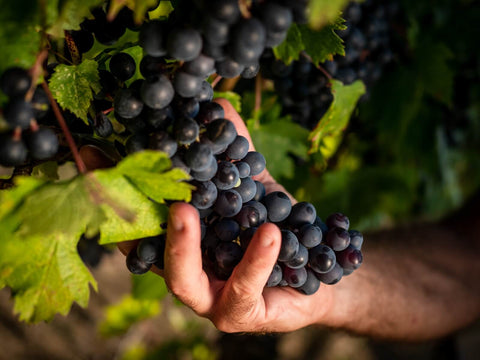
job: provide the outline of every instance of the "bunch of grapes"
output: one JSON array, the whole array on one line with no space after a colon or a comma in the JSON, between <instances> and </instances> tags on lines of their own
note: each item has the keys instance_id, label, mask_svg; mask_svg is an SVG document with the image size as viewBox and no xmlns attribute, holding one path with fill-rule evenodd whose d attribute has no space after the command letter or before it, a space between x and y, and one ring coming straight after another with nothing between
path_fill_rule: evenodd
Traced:
<instances>
[{"instance_id":1,"label":"bunch of grapes","mask_svg":"<svg viewBox=\"0 0 480 360\"><path fill-rule=\"evenodd\" d=\"M314 294L318 289L321 283L334 284L360 266L363 260L361 249L364 237L357 231L348 231L349 219L340 213L330 215L324 224L317 215L315 207L305 201L294 205L286 194L278 191L267 194L262 183L252 178L265 170L266 164L264 156L256 151L249 151L249 141L237 133L234 124L225 118L223 108L215 102L206 101L201 103L199 112L194 117L186 116L175 119L171 127L150 135L151 148L169 151L173 165L190 173L194 187L191 203L199 212L202 237L201 245L205 266L213 271L218 278L226 280L240 261L258 226L266 222L276 223L282 231L281 251L266 286L289 286L307 294ZM145 273L154 265L162 270L164 265L165 234L141 239L137 247L131 250L126 259L128 269L135 274Z\"/></svg>"},{"instance_id":2,"label":"bunch of grapes","mask_svg":"<svg viewBox=\"0 0 480 360\"><path fill-rule=\"evenodd\" d=\"M291 114L294 121L307 128L313 129L329 107L333 97L328 86L328 80L325 71L332 77L341 81L345 84L350 84L359 79L366 83L367 91L380 78L385 67L394 60L394 54L392 50L394 34L394 25L399 12L398 4L394 2L389 4L371 0L360 3L350 2L343 15L346 20L347 29L338 31L338 35L345 41L345 56L337 57L332 61L327 61L320 65L321 69L316 68L306 55L289 65L285 65L282 61L276 60L271 52L266 52L262 59L262 75L266 78L273 80L275 89L279 96L286 114Z\"/></svg>"},{"instance_id":3,"label":"bunch of grapes","mask_svg":"<svg viewBox=\"0 0 480 360\"><path fill-rule=\"evenodd\" d=\"M49 128L39 126L36 119L43 117L48 110L49 104L48 99L43 89L39 87L32 89L32 79L29 73L24 69L17 67L11 67L4 72L0 79L0 85L2 92L9 97L8 102L3 110L3 114L6 124L6 129L0 132L0 165L10 167L23 165L28 161L30 156L31 160L45 160L50 158L56 154L59 144L57 136L54 131Z\"/></svg>"}]
</instances>

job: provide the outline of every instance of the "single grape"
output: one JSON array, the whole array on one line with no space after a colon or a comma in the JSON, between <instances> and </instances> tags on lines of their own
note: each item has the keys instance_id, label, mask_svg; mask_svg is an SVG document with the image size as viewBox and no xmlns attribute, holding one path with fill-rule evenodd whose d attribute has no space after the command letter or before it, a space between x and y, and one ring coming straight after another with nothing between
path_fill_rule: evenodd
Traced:
<instances>
[{"instance_id":1,"label":"single grape","mask_svg":"<svg viewBox=\"0 0 480 360\"><path fill-rule=\"evenodd\" d=\"M325 243L335 251L341 251L347 248L350 244L350 238L349 234L346 230L342 228L334 227L329 230L325 239Z\"/></svg>"},{"instance_id":2,"label":"single grape","mask_svg":"<svg viewBox=\"0 0 480 360\"><path fill-rule=\"evenodd\" d=\"M239 176L241 180L250 176L250 167L246 162L240 161L241 162L236 162L235 165L237 168L239 172ZM256 191L255 192L256 194Z\"/></svg>"},{"instance_id":3,"label":"single grape","mask_svg":"<svg viewBox=\"0 0 480 360\"><path fill-rule=\"evenodd\" d=\"M311 224L315 221L316 217L316 212L315 208L311 203L305 202L299 202L292 207L291 212L287 220L290 225L297 228L309 223Z\"/></svg>"},{"instance_id":4,"label":"single grape","mask_svg":"<svg viewBox=\"0 0 480 360\"><path fill-rule=\"evenodd\" d=\"M188 149L185 154L184 159L185 164L189 167L194 171L203 171L207 169L211 165L212 151L208 145L196 142L195 141Z\"/></svg>"},{"instance_id":5,"label":"single grape","mask_svg":"<svg viewBox=\"0 0 480 360\"><path fill-rule=\"evenodd\" d=\"M172 108L169 106L161 109L156 109L146 108L145 115L145 119L148 124L152 127L157 130L166 130L173 122L175 118Z\"/></svg>"},{"instance_id":6,"label":"single grape","mask_svg":"<svg viewBox=\"0 0 480 360\"><path fill-rule=\"evenodd\" d=\"M113 126L111 122L108 118L103 112L100 112L96 114L94 126L95 132L98 136L106 138L110 136L113 132Z\"/></svg>"},{"instance_id":7,"label":"single grape","mask_svg":"<svg viewBox=\"0 0 480 360\"><path fill-rule=\"evenodd\" d=\"M176 73L173 83L174 88L177 93L183 97L193 97L197 95L201 91L203 79L200 77L195 76L182 71Z\"/></svg>"},{"instance_id":8,"label":"single grape","mask_svg":"<svg viewBox=\"0 0 480 360\"><path fill-rule=\"evenodd\" d=\"M246 66L240 74L242 78L247 79L251 79L256 77L260 69L260 65L257 61L256 63L250 64Z\"/></svg>"},{"instance_id":9,"label":"single grape","mask_svg":"<svg viewBox=\"0 0 480 360\"><path fill-rule=\"evenodd\" d=\"M126 265L129 271L134 274L138 275L143 274L149 271L152 265L144 262L138 257L136 248L134 248L127 254L126 259Z\"/></svg>"},{"instance_id":10,"label":"single grape","mask_svg":"<svg viewBox=\"0 0 480 360\"><path fill-rule=\"evenodd\" d=\"M287 281L289 287L295 288L299 288L305 284L307 279L307 271L304 267L297 269L293 269L287 266L285 266L283 272L283 279Z\"/></svg>"},{"instance_id":11,"label":"single grape","mask_svg":"<svg viewBox=\"0 0 480 360\"><path fill-rule=\"evenodd\" d=\"M270 193L263 198L262 202L267 209L268 213L268 219L272 222L280 222L286 219L289 215L292 209L291 201L285 193L278 191Z\"/></svg>"},{"instance_id":12,"label":"single grape","mask_svg":"<svg viewBox=\"0 0 480 360\"><path fill-rule=\"evenodd\" d=\"M216 262L220 269L230 271L239 263L242 258L243 254L241 247L237 243L233 242L220 242L217 246L215 250L215 258Z\"/></svg>"},{"instance_id":13,"label":"single grape","mask_svg":"<svg viewBox=\"0 0 480 360\"><path fill-rule=\"evenodd\" d=\"M214 207L215 212L224 217L232 217L239 213L242 207L242 200L240 195L234 190L226 190L220 192L216 201Z\"/></svg>"},{"instance_id":14,"label":"single grape","mask_svg":"<svg viewBox=\"0 0 480 360\"><path fill-rule=\"evenodd\" d=\"M163 252L165 243L165 239L164 235L148 237L140 239L136 249L138 258L142 261L147 264L153 264L158 262L158 260L164 256Z\"/></svg>"},{"instance_id":15,"label":"single grape","mask_svg":"<svg viewBox=\"0 0 480 360\"><path fill-rule=\"evenodd\" d=\"M26 101L21 98L14 98L5 106L3 114L5 119L12 129L13 128L19 127L23 129L28 129L32 120L34 119L34 111L31 103Z\"/></svg>"},{"instance_id":16,"label":"single grape","mask_svg":"<svg viewBox=\"0 0 480 360\"><path fill-rule=\"evenodd\" d=\"M213 181L219 190L226 190L231 189L236 186L239 180L239 175L237 167L233 163L222 161L218 165L218 169L216 174L212 181Z\"/></svg>"},{"instance_id":17,"label":"single grape","mask_svg":"<svg viewBox=\"0 0 480 360\"><path fill-rule=\"evenodd\" d=\"M356 249L361 250L361 249L363 242L363 237L362 233L356 230L351 230L349 231L350 239L350 245Z\"/></svg>"},{"instance_id":18,"label":"single grape","mask_svg":"<svg viewBox=\"0 0 480 360\"><path fill-rule=\"evenodd\" d=\"M282 269L279 264L275 264L271 273L267 281L266 286L267 287L273 287L278 285L282 279L283 275L283 273Z\"/></svg>"},{"instance_id":19,"label":"single grape","mask_svg":"<svg viewBox=\"0 0 480 360\"><path fill-rule=\"evenodd\" d=\"M166 45L166 35L167 31L165 23L159 20L152 20L152 21L144 23L140 30L139 37L139 44L147 54L154 57L158 57L163 56L167 54Z\"/></svg>"},{"instance_id":20,"label":"single grape","mask_svg":"<svg viewBox=\"0 0 480 360\"><path fill-rule=\"evenodd\" d=\"M199 56L192 60L185 63L182 68L183 71L189 74L203 79L209 76L215 72L215 60L212 58L201 53Z\"/></svg>"},{"instance_id":21,"label":"single grape","mask_svg":"<svg viewBox=\"0 0 480 360\"><path fill-rule=\"evenodd\" d=\"M169 55L174 58L178 60L185 61L189 61L193 60L200 55L202 47L202 37L198 31L190 28L183 29L175 29L169 33L167 41L167 50Z\"/></svg>"},{"instance_id":22,"label":"single grape","mask_svg":"<svg viewBox=\"0 0 480 360\"><path fill-rule=\"evenodd\" d=\"M327 217L326 221L326 225L330 228L337 227L342 228L346 230L348 230L350 223L348 217L341 213L334 213Z\"/></svg>"},{"instance_id":23,"label":"single grape","mask_svg":"<svg viewBox=\"0 0 480 360\"><path fill-rule=\"evenodd\" d=\"M219 239L226 242L232 241L236 239L240 234L241 229L239 224L235 220L227 218L224 218L217 222L214 227L214 230Z\"/></svg>"},{"instance_id":24,"label":"single grape","mask_svg":"<svg viewBox=\"0 0 480 360\"><path fill-rule=\"evenodd\" d=\"M264 157L261 153L255 151L251 151L247 153L247 155L241 160L249 164L251 171L251 176L255 176L258 175L265 169L266 165L266 161Z\"/></svg>"},{"instance_id":25,"label":"single grape","mask_svg":"<svg viewBox=\"0 0 480 360\"><path fill-rule=\"evenodd\" d=\"M7 96L12 97L19 97L24 95L30 88L32 80L27 70L19 67L11 67L4 71L0 78L0 88Z\"/></svg>"},{"instance_id":26,"label":"single grape","mask_svg":"<svg viewBox=\"0 0 480 360\"><path fill-rule=\"evenodd\" d=\"M166 76L162 75L152 76L146 79L141 88L141 97L145 104L151 108L156 109L161 109L169 105L173 99L175 91L170 81Z\"/></svg>"},{"instance_id":27,"label":"single grape","mask_svg":"<svg viewBox=\"0 0 480 360\"><path fill-rule=\"evenodd\" d=\"M42 160L50 158L57 153L59 145L58 139L55 133L51 129L47 128L40 128L36 131L32 132L28 138L27 144L30 151L32 157L39 160Z\"/></svg>"},{"instance_id":28,"label":"single grape","mask_svg":"<svg viewBox=\"0 0 480 360\"><path fill-rule=\"evenodd\" d=\"M191 174L194 179L200 181L206 181L210 180L214 177L217 172L218 168L218 164L216 158L212 155L210 164L205 170L201 171L191 171Z\"/></svg>"},{"instance_id":29,"label":"single grape","mask_svg":"<svg viewBox=\"0 0 480 360\"><path fill-rule=\"evenodd\" d=\"M309 262L308 262L310 266L315 272L320 273L326 273L332 270L335 265L336 261L336 257L334 251L326 245L320 244L315 247L310 249L309 250Z\"/></svg>"},{"instance_id":30,"label":"single grape","mask_svg":"<svg viewBox=\"0 0 480 360\"><path fill-rule=\"evenodd\" d=\"M208 2L208 8L210 15L219 20L228 24L233 24L239 19L240 15L240 11L237 0L212 0Z\"/></svg>"},{"instance_id":31,"label":"single grape","mask_svg":"<svg viewBox=\"0 0 480 360\"><path fill-rule=\"evenodd\" d=\"M255 179L255 182L257 189L255 196L253 199L253 200L258 201L262 201L265 196L266 192L265 186L260 181L256 181Z\"/></svg>"},{"instance_id":32,"label":"single grape","mask_svg":"<svg viewBox=\"0 0 480 360\"><path fill-rule=\"evenodd\" d=\"M173 168L178 168L184 171L188 174L192 171L191 170L184 162L181 155L180 155L177 151L173 157L171 157L172 167ZM201 181L205 181L210 179L203 180L194 178L197 180Z\"/></svg>"},{"instance_id":33,"label":"single grape","mask_svg":"<svg viewBox=\"0 0 480 360\"><path fill-rule=\"evenodd\" d=\"M176 141L170 137L168 133L164 131L157 131L159 132L152 133L149 138L148 147L151 149L161 151L166 153L171 158L177 152L178 146Z\"/></svg>"},{"instance_id":34,"label":"single grape","mask_svg":"<svg viewBox=\"0 0 480 360\"><path fill-rule=\"evenodd\" d=\"M145 55L140 62L139 66L140 74L145 78L152 76L160 75L168 73L169 70L167 64L164 57L160 56L156 57L149 55Z\"/></svg>"},{"instance_id":35,"label":"single grape","mask_svg":"<svg viewBox=\"0 0 480 360\"><path fill-rule=\"evenodd\" d=\"M298 288L297 289L301 292L306 295L312 295L316 293L320 287L320 281L317 277L315 273L311 269L307 269L307 278L304 284Z\"/></svg>"},{"instance_id":36,"label":"single grape","mask_svg":"<svg viewBox=\"0 0 480 360\"><path fill-rule=\"evenodd\" d=\"M121 81L125 81L131 78L135 74L136 68L136 64L134 59L130 54L120 52L112 56L109 63L109 67L112 74Z\"/></svg>"},{"instance_id":37,"label":"single grape","mask_svg":"<svg viewBox=\"0 0 480 360\"><path fill-rule=\"evenodd\" d=\"M128 155L129 154L130 154L144 150L148 147L148 143L149 141L148 136L143 133L133 133L127 140L125 145L125 149Z\"/></svg>"},{"instance_id":38,"label":"single grape","mask_svg":"<svg viewBox=\"0 0 480 360\"><path fill-rule=\"evenodd\" d=\"M198 114L200 109L200 105L199 101L195 98L186 98L179 96L175 96L172 102L172 107L177 118L184 117L188 117L195 118Z\"/></svg>"},{"instance_id":39,"label":"single grape","mask_svg":"<svg viewBox=\"0 0 480 360\"><path fill-rule=\"evenodd\" d=\"M254 207L258 212L259 214L259 225L265 223L267 220L267 210L263 204L259 202L252 200L247 202L246 201L245 205Z\"/></svg>"},{"instance_id":40,"label":"single grape","mask_svg":"<svg viewBox=\"0 0 480 360\"><path fill-rule=\"evenodd\" d=\"M293 259L297 253L299 249L299 243L297 238L294 233L285 229L281 230L282 237L282 241L280 251L278 256L278 260L283 262L287 262Z\"/></svg>"},{"instance_id":41,"label":"single grape","mask_svg":"<svg viewBox=\"0 0 480 360\"><path fill-rule=\"evenodd\" d=\"M321 230L319 227L312 224L305 224L300 228L298 236L300 243L304 245L307 248L311 248L316 246L321 243L323 235Z\"/></svg>"},{"instance_id":42,"label":"single grape","mask_svg":"<svg viewBox=\"0 0 480 360\"><path fill-rule=\"evenodd\" d=\"M209 208L214 204L217 199L218 193L216 186L210 181L198 182L200 181L192 181L192 185L196 188L192 193L192 197L191 204L195 207L200 210Z\"/></svg>"},{"instance_id":43,"label":"single grape","mask_svg":"<svg viewBox=\"0 0 480 360\"><path fill-rule=\"evenodd\" d=\"M134 93L131 89L120 89L117 93L114 99L114 106L115 112L119 115L124 118L129 119L133 118L137 116L142 112L144 104Z\"/></svg>"},{"instance_id":44,"label":"single grape","mask_svg":"<svg viewBox=\"0 0 480 360\"><path fill-rule=\"evenodd\" d=\"M200 109L198 114L196 117L197 122L201 124L207 124L215 120L224 118L224 110L221 105L215 102L205 102L200 104Z\"/></svg>"},{"instance_id":45,"label":"single grape","mask_svg":"<svg viewBox=\"0 0 480 360\"><path fill-rule=\"evenodd\" d=\"M357 249L350 245L344 250L336 253L338 263L341 265L344 270L351 271L356 270L362 264L363 260L363 256L361 251Z\"/></svg>"},{"instance_id":46,"label":"single grape","mask_svg":"<svg viewBox=\"0 0 480 360\"><path fill-rule=\"evenodd\" d=\"M245 203L251 201L254 197L256 193L257 189L255 182L250 178L252 177L246 177L242 179L241 180L240 185L236 186L234 189L241 195L243 203Z\"/></svg>"},{"instance_id":47,"label":"single grape","mask_svg":"<svg viewBox=\"0 0 480 360\"><path fill-rule=\"evenodd\" d=\"M230 144L225 152L228 157L233 160L238 160L242 159L247 155L249 148L249 144L248 140L244 137L240 135L237 135L233 142Z\"/></svg>"},{"instance_id":48,"label":"single grape","mask_svg":"<svg viewBox=\"0 0 480 360\"><path fill-rule=\"evenodd\" d=\"M220 60L216 60L216 70L218 75L223 77L226 78L233 78L240 75L244 69L246 67L228 57L225 58Z\"/></svg>"},{"instance_id":49,"label":"single grape","mask_svg":"<svg viewBox=\"0 0 480 360\"><path fill-rule=\"evenodd\" d=\"M22 164L26 161L28 152L27 148L21 139L15 139L9 135L5 134L0 136L0 164L4 166L17 166Z\"/></svg>"},{"instance_id":50,"label":"single grape","mask_svg":"<svg viewBox=\"0 0 480 360\"><path fill-rule=\"evenodd\" d=\"M275 32L286 31L290 26L293 20L293 16L291 10L287 7L274 3L265 3L261 14L261 18L268 32Z\"/></svg>"},{"instance_id":51,"label":"single grape","mask_svg":"<svg viewBox=\"0 0 480 360\"><path fill-rule=\"evenodd\" d=\"M202 32L207 44L215 46L220 46L224 45L228 43L229 36L229 32L230 28L228 24L210 16L207 16L204 21L202 27ZM205 43L203 51L205 51Z\"/></svg>"},{"instance_id":52,"label":"single grape","mask_svg":"<svg viewBox=\"0 0 480 360\"><path fill-rule=\"evenodd\" d=\"M189 145L194 142L197 138L199 134L199 127L196 121L189 117L183 117L179 119L174 123L173 131L177 142L182 145Z\"/></svg>"},{"instance_id":53,"label":"single grape","mask_svg":"<svg viewBox=\"0 0 480 360\"><path fill-rule=\"evenodd\" d=\"M213 142L219 145L224 145L228 146L236 139L237 133L235 126L230 120L224 119L217 119L207 124L206 129L208 138Z\"/></svg>"},{"instance_id":54,"label":"single grape","mask_svg":"<svg viewBox=\"0 0 480 360\"><path fill-rule=\"evenodd\" d=\"M299 244L299 248L295 256L290 260L284 263L288 266L293 269L298 269L304 267L308 262L309 256L308 249L304 246L301 244Z\"/></svg>"},{"instance_id":55,"label":"single grape","mask_svg":"<svg viewBox=\"0 0 480 360\"><path fill-rule=\"evenodd\" d=\"M258 211L255 207L247 205L244 205L240 211L235 217L236 221L239 223L242 228L256 227L260 225L260 216Z\"/></svg>"},{"instance_id":56,"label":"single grape","mask_svg":"<svg viewBox=\"0 0 480 360\"><path fill-rule=\"evenodd\" d=\"M208 81L202 81L201 89L200 90L195 97L195 99L199 102L208 102L212 100L214 96L214 91L211 85Z\"/></svg>"}]
</instances>

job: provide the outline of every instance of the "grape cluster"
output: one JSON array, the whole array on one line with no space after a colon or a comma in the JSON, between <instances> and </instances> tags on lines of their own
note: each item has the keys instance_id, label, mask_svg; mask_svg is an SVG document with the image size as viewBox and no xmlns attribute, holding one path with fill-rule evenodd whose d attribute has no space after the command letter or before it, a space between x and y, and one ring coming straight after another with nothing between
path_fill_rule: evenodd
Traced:
<instances>
[{"instance_id":1,"label":"grape cluster","mask_svg":"<svg viewBox=\"0 0 480 360\"><path fill-rule=\"evenodd\" d=\"M333 97L328 86L329 81L324 72L341 81L345 84L350 84L359 79L366 83L367 91L380 78L385 67L394 60L392 46L394 31L393 26L399 13L398 4L394 2L389 4L371 0L361 3L351 2L346 9L343 16L346 20L347 29L338 31L338 35L345 41L345 56L337 57L332 61L327 61L320 65L323 71L313 66L309 58L305 56L289 65L285 65L282 61L276 60L271 52L266 52L262 58L262 75L266 78L273 80L275 89L279 96L286 114L291 114L294 121L312 130L329 107Z\"/></svg>"},{"instance_id":2,"label":"grape cluster","mask_svg":"<svg viewBox=\"0 0 480 360\"><path fill-rule=\"evenodd\" d=\"M173 166L184 170L191 175L191 183L194 187L191 203L199 212L202 235L201 247L204 258L204 265L212 270L218 278L227 280L241 259L258 226L266 222L276 223L282 229L282 243L279 257L266 286L288 286L296 288L306 294L313 294L320 287L320 281L333 285L345 274L349 274L361 264L363 259L360 249L363 241L362 235L356 231L348 231L349 219L341 214L332 214L324 224L316 214L314 206L306 201L292 205L290 198L283 192L266 193L264 185L252 178L265 170L266 162L262 154L250 150L248 140L237 133L234 124L225 118L223 108L215 102L205 101L200 103L199 111L194 114L178 116L163 124L162 129L148 135L149 148L164 151L171 157ZM128 269L135 274L145 273L154 265L163 270L165 234L141 239L137 247L131 250L126 259ZM131 147L138 149L143 145L136 143Z\"/></svg>"},{"instance_id":3,"label":"grape cluster","mask_svg":"<svg viewBox=\"0 0 480 360\"><path fill-rule=\"evenodd\" d=\"M1 90L9 97L8 102L3 110L3 116L6 122L6 130L0 133L0 165L9 167L23 165L27 160L29 155L34 160L45 160L50 158L56 154L59 145L57 136L51 128L43 127L39 127L36 119L42 117L48 111L49 103L46 95L42 88L36 88L32 96L27 94L31 91L32 81L31 76L26 70L19 67L12 67L4 71L0 79L0 84Z\"/></svg>"}]
</instances>

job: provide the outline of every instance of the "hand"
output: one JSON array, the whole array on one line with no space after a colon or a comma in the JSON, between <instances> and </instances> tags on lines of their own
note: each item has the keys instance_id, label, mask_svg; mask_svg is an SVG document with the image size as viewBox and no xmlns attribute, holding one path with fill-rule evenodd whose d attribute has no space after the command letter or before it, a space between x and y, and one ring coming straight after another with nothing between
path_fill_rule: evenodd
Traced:
<instances>
[{"instance_id":1,"label":"hand","mask_svg":"<svg viewBox=\"0 0 480 360\"><path fill-rule=\"evenodd\" d=\"M313 295L307 296L289 287L264 288L278 256L281 242L281 234L279 228L271 223L264 224L258 228L243 257L227 281L218 280L214 275L207 272L202 268L201 237L198 211L192 206L185 203L175 203L170 208L168 221L164 271L153 270L164 277L167 285L171 291L178 299L191 308L199 315L210 319L219 330L226 332L280 332L291 331L318 322L328 312L331 295L330 287L324 286ZM254 149L250 136L242 119L229 102L218 98L217 102L225 109L225 117L234 123L238 133L249 140L251 149ZM266 170L254 178L265 185L267 192L282 191L288 194L295 203L293 198ZM118 245L124 254L136 244L128 242Z\"/></svg>"}]
</instances>

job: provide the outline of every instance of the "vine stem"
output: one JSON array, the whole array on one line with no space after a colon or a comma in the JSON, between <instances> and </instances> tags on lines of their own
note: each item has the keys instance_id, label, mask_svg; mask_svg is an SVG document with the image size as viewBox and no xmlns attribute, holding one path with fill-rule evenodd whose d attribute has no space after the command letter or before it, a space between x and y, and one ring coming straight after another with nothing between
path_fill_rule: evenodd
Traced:
<instances>
[{"instance_id":1,"label":"vine stem","mask_svg":"<svg viewBox=\"0 0 480 360\"><path fill-rule=\"evenodd\" d=\"M255 103L254 110L255 112L259 111L261 107L262 97L262 80L263 80L260 74L259 73L256 77L255 82Z\"/></svg>"},{"instance_id":2,"label":"vine stem","mask_svg":"<svg viewBox=\"0 0 480 360\"><path fill-rule=\"evenodd\" d=\"M30 70L31 80L31 85L27 92L25 96L25 100L28 102L31 101L34 95L39 77L43 72L43 64L46 59L47 59L48 55L48 50L44 49L37 56L34 64Z\"/></svg>"},{"instance_id":3,"label":"vine stem","mask_svg":"<svg viewBox=\"0 0 480 360\"><path fill-rule=\"evenodd\" d=\"M49 88L47 83L43 80L42 86L46 93L48 97L56 118L65 136L67 142L74 158L78 171L82 174L86 174L87 170L86 166L81 157L77 148L74 140L70 132L63 116L58 105L55 100Z\"/></svg>"},{"instance_id":4,"label":"vine stem","mask_svg":"<svg viewBox=\"0 0 480 360\"><path fill-rule=\"evenodd\" d=\"M326 76L328 80L332 80L333 78L331 74L319 64L315 66L318 70L319 70ZM310 55L309 55L304 52L301 53L312 63L314 63L313 60Z\"/></svg>"}]
</instances>

